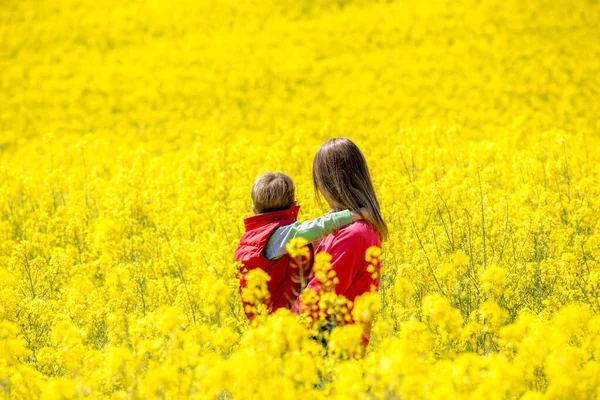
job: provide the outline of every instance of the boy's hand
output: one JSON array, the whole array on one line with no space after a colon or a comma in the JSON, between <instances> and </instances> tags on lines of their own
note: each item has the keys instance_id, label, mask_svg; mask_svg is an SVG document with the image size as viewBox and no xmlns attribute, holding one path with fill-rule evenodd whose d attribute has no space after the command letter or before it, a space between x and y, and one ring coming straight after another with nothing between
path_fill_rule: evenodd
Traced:
<instances>
[{"instance_id":1,"label":"boy's hand","mask_svg":"<svg viewBox=\"0 0 600 400\"><path fill-rule=\"evenodd\" d=\"M364 219L363 216L364 213L366 213L366 209L365 208L361 208L355 211L351 211L352 221L354 222L359 221Z\"/></svg>"}]
</instances>

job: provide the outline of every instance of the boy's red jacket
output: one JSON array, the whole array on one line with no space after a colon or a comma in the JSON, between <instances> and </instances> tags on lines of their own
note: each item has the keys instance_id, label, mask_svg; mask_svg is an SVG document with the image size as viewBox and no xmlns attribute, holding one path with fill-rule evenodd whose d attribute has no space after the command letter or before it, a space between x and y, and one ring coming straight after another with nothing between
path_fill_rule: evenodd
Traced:
<instances>
[{"instance_id":1,"label":"boy's red jacket","mask_svg":"<svg viewBox=\"0 0 600 400\"><path fill-rule=\"evenodd\" d=\"M276 260L270 260L263 256L263 252L270 237L277 228L295 223L300 206L296 206L285 210L255 215L244 219L245 231L235 252L235 260L244 263L238 276L240 280L240 290L246 286L245 275L250 271L257 268L264 270L270 277L267 286L270 297L266 301L267 308L272 312L280 308L291 308L301 289L299 277L300 270L296 267L291 265L288 253ZM310 264L313 260L309 260L308 265L304 266L303 273L307 276L310 271ZM244 310L249 319L254 318L251 313L246 312L246 303L244 303Z\"/></svg>"}]
</instances>

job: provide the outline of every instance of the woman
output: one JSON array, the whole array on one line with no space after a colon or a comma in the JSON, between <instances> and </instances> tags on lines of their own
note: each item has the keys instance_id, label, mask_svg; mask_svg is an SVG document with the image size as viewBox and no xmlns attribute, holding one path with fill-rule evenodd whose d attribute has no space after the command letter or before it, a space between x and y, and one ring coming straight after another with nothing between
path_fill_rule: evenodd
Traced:
<instances>
[{"instance_id":1,"label":"woman","mask_svg":"<svg viewBox=\"0 0 600 400\"><path fill-rule=\"evenodd\" d=\"M322 145L315 156L313 163L313 181L316 194L320 193L329 205L332 211L338 211L346 209L355 210L362 209L364 220L350 225L324 238L315 252L327 252L332 256L331 261L332 270L336 272L337 282L335 289L337 295L342 295L352 302L359 296L379 287L379 265L376 265L376 272L369 268L370 263L365 260L365 254L368 248L374 246L381 247L381 240L386 240L388 235L387 226L381 215L379 203L374 190L365 158L358 147L347 138L335 138L328 141ZM319 294L323 283L314 275L310 280L307 287ZM303 311L301 296L293 307L296 312ZM371 323L369 323L365 333L367 342Z\"/></svg>"}]
</instances>

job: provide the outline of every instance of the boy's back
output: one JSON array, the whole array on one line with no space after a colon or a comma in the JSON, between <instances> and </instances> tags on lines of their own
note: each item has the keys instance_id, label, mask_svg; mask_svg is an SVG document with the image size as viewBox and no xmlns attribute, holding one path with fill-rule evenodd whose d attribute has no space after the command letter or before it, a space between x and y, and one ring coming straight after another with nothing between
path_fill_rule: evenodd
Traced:
<instances>
[{"instance_id":1,"label":"boy's back","mask_svg":"<svg viewBox=\"0 0 600 400\"><path fill-rule=\"evenodd\" d=\"M289 255L285 254L279 258L271 260L265 257L264 251L271 236L278 228L292 224L296 221L299 208L296 206L287 210L255 215L244 220L246 231L242 237L235 253L235 260L243 263L240 276L240 289L246 286L245 275L253 269L260 268L268 274L270 279L267 283L267 289L270 297L266 300L267 309L271 312L283 307L290 308L301 289L299 279L293 279L298 273L291 268ZM253 316L252 312L247 310L248 303L244 302L244 310L250 320ZM308 276L310 264L304 273Z\"/></svg>"}]
</instances>

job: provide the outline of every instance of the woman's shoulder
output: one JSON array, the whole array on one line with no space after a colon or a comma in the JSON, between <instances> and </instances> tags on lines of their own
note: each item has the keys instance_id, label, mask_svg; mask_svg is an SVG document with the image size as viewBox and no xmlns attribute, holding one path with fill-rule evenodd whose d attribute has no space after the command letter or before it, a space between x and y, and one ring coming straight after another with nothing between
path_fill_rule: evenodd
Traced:
<instances>
[{"instance_id":1,"label":"woman's shoulder","mask_svg":"<svg viewBox=\"0 0 600 400\"><path fill-rule=\"evenodd\" d=\"M371 245L375 244L371 242L379 242L379 233L366 221L362 220L353 223L343 228L339 231L337 233L339 237L351 237L357 240L364 240L367 244Z\"/></svg>"},{"instance_id":2,"label":"woman's shoulder","mask_svg":"<svg viewBox=\"0 0 600 400\"><path fill-rule=\"evenodd\" d=\"M350 248L361 249L365 249L372 246L379 246L381 245L379 233L366 222L364 221L359 221L351 224L330 235L325 237L317 249L317 252L325 251L330 253L334 248L341 249L346 249Z\"/></svg>"}]
</instances>

